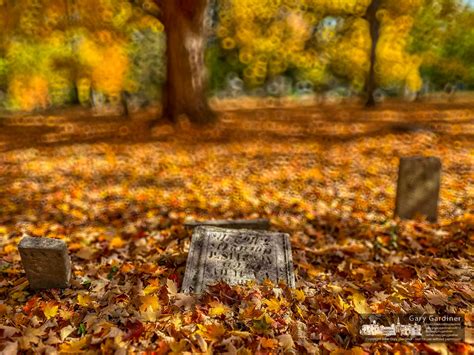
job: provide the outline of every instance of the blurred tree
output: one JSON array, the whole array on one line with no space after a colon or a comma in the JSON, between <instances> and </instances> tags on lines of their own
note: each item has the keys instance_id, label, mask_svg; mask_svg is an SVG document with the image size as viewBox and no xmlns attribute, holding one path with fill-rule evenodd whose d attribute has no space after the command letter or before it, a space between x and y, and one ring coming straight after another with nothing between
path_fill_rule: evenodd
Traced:
<instances>
[{"instance_id":1,"label":"blurred tree","mask_svg":"<svg viewBox=\"0 0 474 355\"><path fill-rule=\"evenodd\" d=\"M366 81L366 85L365 83L367 97L366 106L375 106L375 101L374 92L376 88L375 68L376 58L376 48L379 36L380 23L377 18L377 13L380 7L382 0L372 0L370 5L367 9L364 19L369 23L371 41L370 58L370 67Z\"/></svg>"},{"instance_id":2,"label":"blurred tree","mask_svg":"<svg viewBox=\"0 0 474 355\"><path fill-rule=\"evenodd\" d=\"M163 23L166 34L166 78L162 100L163 117L175 122L179 116L186 115L192 123L208 123L215 120L216 116L209 106L207 99L207 81L204 57L207 42L205 25L206 13L208 9L208 0L156 0L156 3L145 0L138 1L147 12L155 16Z\"/></svg>"},{"instance_id":3,"label":"blurred tree","mask_svg":"<svg viewBox=\"0 0 474 355\"><path fill-rule=\"evenodd\" d=\"M7 92L7 106L12 109L28 110L77 102L86 105L139 106L158 99L161 86L166 77L162 98L164 115L173 121L182 114L197 123L212 121L215 117L207 102L206 63L213 70L212 87L225 90L226 94L237 95L247 89L276 96L342 88L348 92L367 93L367 104L373 104L375 88L416 93L423 86L419 70L437 88L443 88L447 83L474 87L474 18L473 9L461 0L215 0L216 10L208 13L208 0L0 0L0 102ZM211 17L217 23L204 63L208 35L206 22Z\"/></svg>"}]
</instances>

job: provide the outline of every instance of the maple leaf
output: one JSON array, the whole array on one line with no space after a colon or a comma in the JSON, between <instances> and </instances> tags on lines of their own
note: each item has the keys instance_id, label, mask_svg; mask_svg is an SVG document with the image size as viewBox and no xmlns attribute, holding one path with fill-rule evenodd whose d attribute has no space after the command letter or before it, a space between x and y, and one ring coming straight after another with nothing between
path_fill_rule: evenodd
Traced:
<instances>
[{"instance_id":1,"label":"maple leaf","mask_svg":"<svg viewBox=\"0 0 474 355\"><path fill-rule=\"evenodd\" d=\"M140 310L143 311L149 308L150 308L154 311L158 311L161 307L160 306L158 297L155 295L149 295L147 296L141 296L140 299L141 301Z\"/></svg>"},{"instance_id":2,"label":"maple leaf","mask_svg":"<svg viewBox=\"0 0 474 355\"><path fill-rule=\"evenodd\" d=\"M44 336L45 334L45 329L44 331L45 326L44 325L39 328L37 328L27 327L23 332L22 337L19 338L19 344L21 349L26 349L30 348L30 344L37 344L40 342L40 338Z\"/></svg>"},{"instance_id":3,"label":"maple leaf","mask_svg":"<svg viewBox=\"0 0 474 355\"><path fill-rule=\"evenodd\" d=\"M12 337L15 334L20 332L17 328L1 325L0 326L0 337L4 339Z\"/></svg>"},{"instance_id":4,"label":"maple leaf","mask_svg":"<svg viewBox=\"0 0 474 355\"><path fill-rule=\"evenodd\" d=\"M266 299L262 302L267 305L267 309L270 311L274 312L278 312L279 311L281 307L280 303L277 299L273 298L274 299Z\"/></svg>"},{"instance_id":5,"label":"maple leaf","mask_svg":"<svg viewBox=\"0 0 474 355\"><path fill-rule=\"evenodd\" d=\"M43 307L43 312L46 318L48 319L53 318L57 315L59 307L56 302L50 302L52 301L45 303Z\"/></svg>"},{"instance_id":6,"label":"maple leaf","mask_svg":"<svg viewBox=\"0 0 474 355\"><path fill-rule=\"evenodd\" d=\"M167 287L169 296L174 297L177 295L178 291L177 285L176 281L171 279L167 279Z\"/></svg>"},{"instance_id":7,"label":"maple leaf","mask_svg":"<svg viewBox=\"0 0 474 355\"><path fill-rule=\"evenodd\" d=\"M371 313L371 309L370 308L367 304L367 302L363 294L359 293L360 292L354 292L352 298L353 304L355 309L357 313L362 314L367 314Z\"/></svg>"},{"instance_id":8,"label":"maple leaf","mask_svg":"<svg viewBox=\"0 0 474 355\"><path fill-rule=\"evenodd\" d=\"M88 308L89 307L92 305L92 297L87 294L78 294L77 298L77 302L80 306Z\"/></svg>"},{"instance_id":9,"label":"maple leaf","mask_svg":"<svg viewBox=\"0 0 474 355\"><path fill-rule=\"evenodd\" d=\"M186 311L187 310L191 309L191 307L195 304L196 300L194 296L182 293L178 293L177 295L176 293L176 300L174 304L175 306L180 307L184 307Z\"/></svg>"},{"instance_id":10,"label":"maple leaf","mask_svg":"<svg viewBox=\"0 0 474 355\"><path fill-rule=\"evenodd\" d=\"M89 341L88 337L83 337L78 340L74 340L70 342L63 344L60 345L60 351L63 353L81 353L87 346Z\"/></svg>"},{"instance_id":11,"label":"maple leaf","mask_svg":"<svg viewBox=\"0 0 474 355\"><path fill-rule=\"evenodd\" d=\"M218 340L220 338L224 335L226 331L223 325L221 324L206 324L208 325L197 324L198 329L197 333L201 335L204 339L212 341Z\"/></svg>"},{"instance_id":12,"label":"maple leaf","mask_svg":"<svg viewBox=\"0 0 474 355\"><path fill-rule=\"evenodd\" d=\"M70 334L72 334L74 330L74 327L70 325L67 326L61 329L60 334L60 338L63 342Z\"/></svg>"},{"instance_id":13,"label":"maple leaf","mask_svg":"<svg viewBox=\"0 0 474 355\"><path fill-rule=\"evenodd\" d=\"M431 290L424 291L429 303L436 305L441 306L446 304L449 296L440 291L435 289Z\"/></svg>"},{"instance_id":14,"label":"maple leaf","mask_svg":"<svg viewBox=\"0 0 474 355\"><path fill-rule=\"evenodd\" d=\"M215 301L212 302L208 304L211 306L211 307L209 311L209 315L212 317L217 317L227 313L228 311L229 313L229 308L225 305L219 302Z\"/></svg>"},{"instance_id":15,"label":"maple leaf","mask_svg":"<svg viewBox=\"0 0 474 355\"><path fill-rule=\"evenodd\" d=\"M306 297L304 291L302 290L296 289L294 290L293 291L294 295L296 299L300 302L304 302Z\"/></svg>"},{"instance_id":16,"label":"maple leaf","mask_svg":"<svg viewBox=\"0 0 474 355\"><path fill-rule=\"evenodd\" d=\"M350 305L343 300L339 294L337 297L337 299L338 303L337 303L340 309L344 311L345 311L345 310L350 308Z\"/></svg>"},{"instance_id":17,"label":"maple leaf","mask_svg":"<svg viewBox=\"0 0 474 355\"><path fill-rule=\"evenodd\" d=\"M133 339L138 340L143 332L145 331L145 329L142 323L138 320L134 321L133 322L129 320L126 325L127 331L127 332L124 337L124 340L128 340Z\"/></svg>"},{"instance_id":18,"label":"maple leaf","mask_svg":"<svg viewBox=\"0 0 474 355\"><path fill-rule=\"evenodd\" d=\"M264 313L262 316L257 319L254 319L250 328L255 332L259 334L262 333L264 334L270 331L274 322L274 321L268 314Z\"/></svg>"},{"instance_id":19,"label":"maple leaf","mask_svg":"<svg viewBox=\"0 0 474 355\"><path fill-rule=\"evenodd\" d=\"M267 338L263 337L261 338L260 339L260 345L264 348L270 349L274 349L277 347L278 343L279 342L275 339Z\"/></svg>"},{"instance_id":20,"label":"maple leaf","mask_svg":"<svg viewBox=\"0 0 474 355\"><path fill-rule=\"evenodd\" d=\"M188 347L189 345L189 341L185 339L181 339L178 343L178 341L171 342L173 343L168 344L169 349L171 350L171 354L177 354L175 355L182 354L183 354Z\"/></svg>"},{"instance_id":21,"label":"maple leaf","mask_svg":"<svg viewBox=\"0 0 474 355\"><path fill-rule=\"evenodd\" d=\"M27 302L23 308L23 311L29 315L31 315L30 314L35 306L37 306L38 300L39 302L39 298L38 296L34 296Z\"/></svg>"},{"instance_id":22,"label":"maple leaf","mask_svg":"<svg viewBox=\"0 0 474 355\"><path fill-rule=\"evenodd\" d=\"M143 290L144 295L148 295L152 294L156 292L160 289L160 286L147 285Z\"/></svg>"}]
</instances>

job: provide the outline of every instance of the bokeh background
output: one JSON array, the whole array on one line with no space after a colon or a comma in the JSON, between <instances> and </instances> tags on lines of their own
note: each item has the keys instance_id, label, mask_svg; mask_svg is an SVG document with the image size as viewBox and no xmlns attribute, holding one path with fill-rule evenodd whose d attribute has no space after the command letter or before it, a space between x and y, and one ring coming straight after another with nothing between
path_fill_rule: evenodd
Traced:
<instances>
[{"instance_id":1,"label":"bokeh background","mask_svg":"<svg viewBox=\"0 0 474 355\"><path fill-rule=\"evenodd\" d=\"M0 0L0 111L29 111L73 105L101 108L127 106L130 111L159 103L166 65L164 25L158 21L159 1L92 0ZM273 97L314 95L334 98L357 97L362 93L370 66L371 37L368 23L364 17L370 0L211 0L207 19L208 43L206 58L210 78L209 95L218 98L249 96ZM411 100L429 95L474 90L474 2L463 0L383 0L377 15L381 28L376 50L376 101L395 96Z\"/></svg>"}]
</instances>

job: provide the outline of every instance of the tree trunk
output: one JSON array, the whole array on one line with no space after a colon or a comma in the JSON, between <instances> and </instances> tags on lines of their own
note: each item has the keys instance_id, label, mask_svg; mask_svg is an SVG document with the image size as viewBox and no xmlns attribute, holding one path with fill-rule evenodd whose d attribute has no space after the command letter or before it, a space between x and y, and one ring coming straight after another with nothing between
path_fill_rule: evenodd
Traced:
<instances>
[{"instance_id":1,"label":"tree trunk","mask_svg":"<svg viewBox=\"0 0 474 355\"><path fill-rule=\"evenodd\" d=\"M376 56L376 50L379 34L380 24L376 17L376 14L379 8L380 4L380 0L372 0L371 4L370 4L364 17L369 23L370 28L371 42L370 65L370 69L367 77L365 90L367 97L366 106L369 107L375 106L374 92L376 88L375 68Z\"/></svg>"},{"instance_id":2,"label":"tree trunk","mask_svg":"<svg viewBox=\"0 0 474 355\"><path fill-rule=\"evenodd\" d=\"M162 18L167 38L166 58L167 62L167 76L163 96L163 116L175 123L180 115L186 115L191 122L201 124L213 122L217 118L208 105L207 96L207 80L204 56L206 41L204 30L204 21L207 4L207 0L162 0L160 3L162 11Z\"/></svg>"}]
</instances>

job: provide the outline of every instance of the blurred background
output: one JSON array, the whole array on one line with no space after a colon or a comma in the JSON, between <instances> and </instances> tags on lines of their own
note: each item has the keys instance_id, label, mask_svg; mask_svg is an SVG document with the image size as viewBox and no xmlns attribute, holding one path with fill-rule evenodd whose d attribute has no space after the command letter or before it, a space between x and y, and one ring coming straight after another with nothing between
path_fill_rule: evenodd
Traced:
<instances>
[{"instance_id":1,"label":"blurred background","mask_svg":"<svg viewBox=\"0 0 474 355\"><path fill-rule=\"evenodd\" d=\"M158 104L166 74L166 38L163 24L157 19L160 12L159 1L93 0L0 0L0 112L30 111L77 105L118 113L124 105L131 111ZM207 39L206 62L209 73L209 95L216 99L251 97L306 97L334 101L358 98L363 93L371 63L371 47L370 20L366 15L371 0L210 0L206 23ZM376 47L374 70L377 87L374 93L375 101L381 102L393 96L411 101L440 96L470 98L469 91L474 89L474 0L385 0L379 2L375 17L380 26Z\"/></svg>"}]
</instances>

